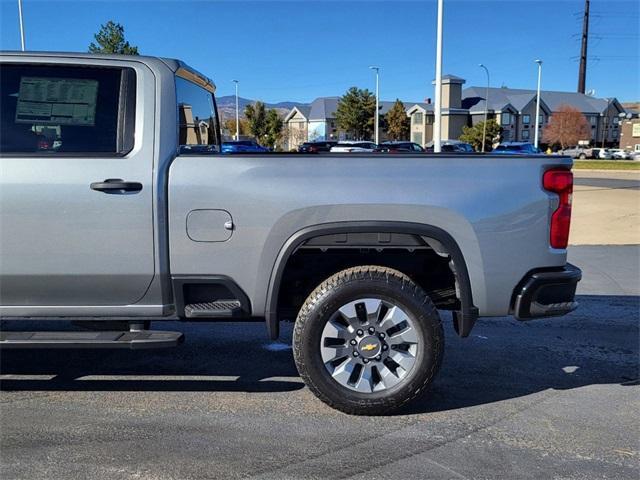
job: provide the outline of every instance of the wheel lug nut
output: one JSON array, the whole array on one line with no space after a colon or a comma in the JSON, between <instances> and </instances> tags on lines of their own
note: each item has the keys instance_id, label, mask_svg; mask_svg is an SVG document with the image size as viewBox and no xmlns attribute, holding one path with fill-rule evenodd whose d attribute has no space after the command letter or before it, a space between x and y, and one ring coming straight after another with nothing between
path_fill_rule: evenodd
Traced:
<instances>
[{"instance_id":1,"label":"wheel lug nut","mask_svg":"<svg viewBox=\"0 0 640 480\"><path fill-rule=\"evenodd\" d=\"M373 334L375 333L375 329L372 327L371 326L368 330L369 334Z\"/></svg>"},{"instance_id":2,"label":"wheel lug nut","mask_svg":"<svg viewBox=\"0 0 640 480\"><path fill-rule=\"evenodd\" d=\"M365 363L365 364L369 362L369 360L365 358L363 359L363 363Z\"/></svg>"},{"instance_id":3,"label":"wheel lug nut","mask_svg":"<svg viewBox=\"0 0 640 480\"><path fill-rule=\"evenodd\" d=\"M386 335L385 334L381 332L379 335L379 338L384 339Z\"/></svg>"},{"instance_id":4,"label":"wheel lug nut","mask_svg":"<svg viewBox=\"0 0 640 480\"><path fill-rule=\"evenodd\" d=\"M357 343L358 342L354 339L353 338L350 342L351 345L355 346Z\"/></svg>"},{"instance_id":5,"label":"wheel lug nut","mask_svg":"<svg viewBox=\"0 0 640 480\"><path fill-rule=\"evenodd\" d=\"M381 359L381 356L379 355L374 358L378 361L382 360Z\"/></svg>"},{"instance_id":6,"label":"wheel lug nut","mask_svg":"<svg viewBox=\"0 0 640 480\"><path fill-rule=\"evenodd\" d=\"M386 344L382 346L382 350L385 351L389 348L388 347Z\"/></svg>"},{"instance_id":7,"label":"wheel lug nut","mask_svg":"<svg viewBox=\"0 0 640 480\"><path fill-rule=\"evenodd\" d=\"M359 336L363 336L364 333L363 330L359 329L358 331L357 329L357 335Z\"/></svg>"},{"instance_id":8,"label":"wheel lug nut","mask_svg":"<svg viewBox=\"0 0 640 480\"><path fill-rule=\"evenodd\" d=\"M360 354L356 351L354 351L353 354L354 357L358 357L359 355Z\"/></svg>"}]
</instances>

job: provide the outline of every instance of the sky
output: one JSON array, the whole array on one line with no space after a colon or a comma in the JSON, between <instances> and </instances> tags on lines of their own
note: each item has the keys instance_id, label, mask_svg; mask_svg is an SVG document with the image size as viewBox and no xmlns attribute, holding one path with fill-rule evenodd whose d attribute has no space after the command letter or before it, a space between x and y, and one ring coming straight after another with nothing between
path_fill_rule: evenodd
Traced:
<instances>
[{"instance_id":1,"label":"sky","mask_svg":"<svg viewBox=\"0 0 640 480\"><path fill-rule=\"evenodd\" d=\"M341 96L351 85L375 90L375 76L369 65L380 66L380 99L418 102L433 97L437 4L435 0L411 1L247 1L237 0L183 1L90 1L22 0L27 50L86 51L100 25L110 20L123 24L126 37L143 54L178 58L215 80L218 96L234 94L233 78L239 81L240 96L269 102L288 101L309 102L319 96ZM536 88L537 75L536 59L543 59L542 88L548 90L576 91L584 0L444 0L443 72L466 78L466 86L486 86L486 74L477 64L484 63L491 73L491 87ZM622 101L640 101L640 1L591 0L591 16L587 88L600 97L615 97ZM20 49L17 0L0 0L0 50Z\"/></svg>"}]
</instances>

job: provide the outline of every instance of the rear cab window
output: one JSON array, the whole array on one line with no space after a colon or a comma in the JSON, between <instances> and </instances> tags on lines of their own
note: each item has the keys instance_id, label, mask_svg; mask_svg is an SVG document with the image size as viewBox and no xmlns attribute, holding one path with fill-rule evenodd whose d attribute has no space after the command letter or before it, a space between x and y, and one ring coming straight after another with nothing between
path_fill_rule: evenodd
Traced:
<instances>
[{"instance_id":1,"label":"rear cab window","mask_svg":"<svg viewBox=\"0 0 640 480\"><path fill-rule=\"evenodd\" d=\"M114 156L126 155L133 148L136 92L135 71L130 68L11 63L3 63L0 68L0 153L59 156L80 154Z\"/></svg>"},{"instance_id":2,"label":"rear cab window","mask_svg":"<svg viewBox=\"0 0 640 480\"><path fill-rule=\"evenodd\" d=\"M179 154L203 154L220 152L220 134L213 85L187 71L183 73L179 70L175 78L178 115L178 124Z\"/></svg>"}]
</instances>

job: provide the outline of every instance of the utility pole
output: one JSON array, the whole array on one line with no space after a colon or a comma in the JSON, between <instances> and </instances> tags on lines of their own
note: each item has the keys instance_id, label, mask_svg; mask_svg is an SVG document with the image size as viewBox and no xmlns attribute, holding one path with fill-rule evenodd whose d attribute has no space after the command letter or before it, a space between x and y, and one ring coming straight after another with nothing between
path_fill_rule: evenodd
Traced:
<instances>
[{"instance_id":1,"label":"utility pole","mask_svg":"<svg viewBox=\"0 0 640 480\"><path fill-rule=\"evenodd\" d=\"M483 130L482 145L481 152L483 153L485 152L486 136L487 121L489 104L489 98L490 78L489 71L487 67L483 64L479 64L479 67L484 69L486 73L487 77L487 83L485 99L485 104L484 121Z\"/></svg>"},{"instance_id":2,"label":"utility pole","mask_svg":"<svg viewBox=\"0 0 640 480\"><path fill-rule=\"evenodd\" d=\"M436 56L435 81L435 94L434 117L433 142L434 152L437 153L441 152L441 122L442 108L441 104L442 84L442 52L443 8L443 0L438 0L437 23Z\"/></svg>"},{"instance_id":3,"label":"utility pole","mask_svg":"<svg viewBox=\"0 0 640 480\"><path fill-rule=\"evenodd\" d=\"M20 28L21 42L21 50L25 52L25 37L24 30L23 17L22 4L22 0L18 0L19 23Z\"/></svg>"},{"instance_id":4,"label":"utility pole","mask_svg":"<svg viewBox=\"0 0 640 480\"><path fill-rule=\"evenodd\" d=\"M585 0L585 8L583 22L581 46L580 60L578 84L578 93L585 93L587 57L588 36L589 18L589 10L590 0Z\"/></svg>"},{"instance_id":5,"label":"utility pole","mask_svg":"<svg viewBox=\"0 0 640 480\"><path fill-rule=\"evenodd\" d=\"M238 86L238 80L232 80L235 85L235 119L236 127L235 140L238 141L239 139L239 107Z\"/></svg>"},{"instance_id":6,"label":"utility pole","mask_svg":"<svg viewBox=\"0 0 640 480\"><path fill-rule=\"evenodd\" d=\"M375 95L376 99L375 114L375 144L378 145L379 143L379 72L380 68L377 66L370 66L369 68L375 71L376 79Z\"/></svg>"},{"instance_id":7,"label":"utility pole","mask_svg":"<svg viewBox=\"0 0 640 480\"><path fill-rule=\"evenodd\" d=\"M539 59L534 61L538 66L537 94L536 97L536 108L534 138L534 145L537 150L539 143L539 127L540 105L541 84L541 80L542 60Z\"/></svg>"}]
</instances>

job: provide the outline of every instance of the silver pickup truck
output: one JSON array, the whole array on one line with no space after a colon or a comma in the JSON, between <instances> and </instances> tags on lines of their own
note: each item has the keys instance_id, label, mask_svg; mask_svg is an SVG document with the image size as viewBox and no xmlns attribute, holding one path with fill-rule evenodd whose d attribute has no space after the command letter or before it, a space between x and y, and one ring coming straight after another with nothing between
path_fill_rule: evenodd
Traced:
<instances>
[{"instance_id":1,"label":"silver pickup truck","mask_svg":"<svg viewBox=\"0 0 640 480\"><path fill-rule=\"evenodd\" d=\"M301 376L318 398L343 411L356 414L379 414L398 408L422 393L437 373L443 356L444 336L439 311L451 311L454 329L462 338L469 335L478 317L512 315L521 320L567 314L577 306L574 298L581 271L566 262L572 191L571 158L552 156L504 156L452 154L220 154L221 139L213 81L178 60L134 56L6 52L1 54L0 215L0 314L2 319L86 322L90 326L102 320L118 328L59 332L3 331L1 348L146 348L178 345L183 334L149 329L151 320L211 321L263 320L271 338L277 339L281 320L294 320L293 353Z\"/></svg>"}]
</instances>

